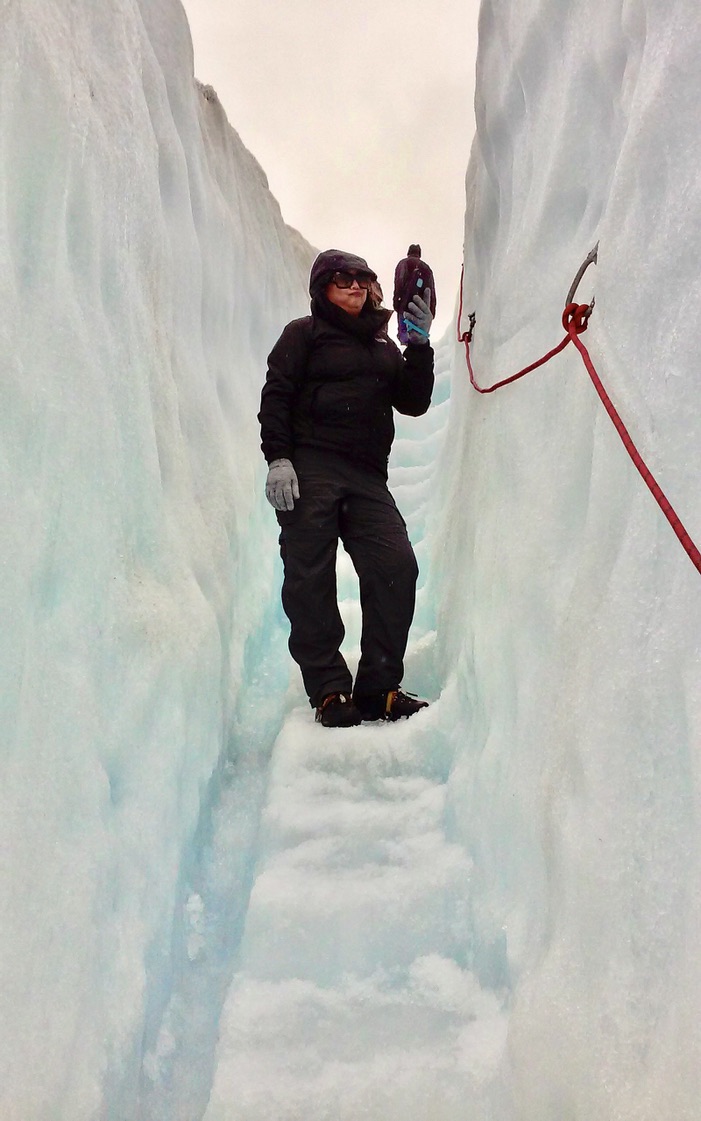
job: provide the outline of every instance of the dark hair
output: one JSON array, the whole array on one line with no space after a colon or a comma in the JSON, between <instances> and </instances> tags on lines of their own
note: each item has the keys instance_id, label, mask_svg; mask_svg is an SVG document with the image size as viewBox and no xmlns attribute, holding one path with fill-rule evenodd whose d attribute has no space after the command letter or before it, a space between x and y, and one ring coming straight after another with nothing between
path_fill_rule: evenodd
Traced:
<instances>
[{"instance_id":1,"label":"dark hair","mask_svg":"<svg viewBox=\"0 0 701 1121\"><path fill-rule=\"evenodd\" d=\"M383 292L380 284L378 280L373 280L371 284L368 295L369 297L369 301L374 309L381 309L383 300Z\"/></svg>"},{"instance_id":2,"label":"dark hair","mask_svg":"<svg viewBox=\"0 0 701 1121\"><path fill-rule=\"evenodd\" d=\"M421 257L421 246L417 244L413 244L408 247L407 256L412 257Z\"/></svg>"}]
</instances>

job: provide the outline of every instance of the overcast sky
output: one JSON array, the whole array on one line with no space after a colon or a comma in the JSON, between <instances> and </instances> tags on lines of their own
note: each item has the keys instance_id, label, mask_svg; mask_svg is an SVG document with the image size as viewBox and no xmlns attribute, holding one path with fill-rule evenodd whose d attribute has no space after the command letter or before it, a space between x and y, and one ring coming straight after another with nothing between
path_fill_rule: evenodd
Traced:
<instances>
[{"instance_id":1,"label":"overcast sky","mask_svg":"<svg viewBox=\"0 0 701 1121\"><path fill-rule=\"evenodd\" d=\"M478 0L375 0L361 5L357 0L183 0L193 35L196 77L215 88L234 128L262 165L285 218L319 249L342 248L364 255L380 276L387 306L391 306L393 269L411 242L418 241L436 275L438 302L437 329L445 329L452 314L462 258L465 171L474 129L473 107Z\"/></svg>"}]
</instances>

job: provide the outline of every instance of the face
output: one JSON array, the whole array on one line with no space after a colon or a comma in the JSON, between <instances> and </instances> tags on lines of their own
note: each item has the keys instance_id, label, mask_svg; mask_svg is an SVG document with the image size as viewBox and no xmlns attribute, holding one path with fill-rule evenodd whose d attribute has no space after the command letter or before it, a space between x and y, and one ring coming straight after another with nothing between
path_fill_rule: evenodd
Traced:
<instances>
[{"instance_id":1,"label":"face","mask_svg":"<svg viewBox=\"0 0 701 1121\"><path fill-rule=\"evenodd\" d=\"M362 310L368 295L367 287L361 287L356 278L357 274L356 270L348 270L348 274L344 273L336 275L341 279L348 275L354 278L350 287L341 287L333 281L326 287L326 295L329 301L351 315L358 316ZM361 278L366 283L366 277L361 274Z\"/></svg>"}]
</instances>

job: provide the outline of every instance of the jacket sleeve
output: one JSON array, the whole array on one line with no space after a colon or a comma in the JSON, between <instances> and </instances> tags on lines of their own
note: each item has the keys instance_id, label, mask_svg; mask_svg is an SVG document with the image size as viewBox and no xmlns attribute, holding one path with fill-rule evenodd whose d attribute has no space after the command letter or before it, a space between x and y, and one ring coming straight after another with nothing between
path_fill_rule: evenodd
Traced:
<instances>
[{"instance_id":1,"label":"jacket sleeve","mask_svg":"<svg viewBox=\"0 0 701 1121\"><path fill-rule=\"evenodd\" d=\"M397 360L392 399L393 408L404 415L419 416L425 413L430 405L434 381L434 353L430 344L413 344L409 343L402 354L396 347Z\"/></svg>"},{"instance_id":2,"label":"jacket sleeve","mask_svg":"<svg viewBox=\"0 0 701 1121\"><path fill-rule=\"evenodd\" d=\"M393 307L396 312L400 309L404 295L404 288L406 283L408 268L408 263L406 259L402 259L397 265L395 269L394 279L393 302Z\"/></svg>"},{"instance_id":3,"label":"jacket sleeve","mask_svg":"<svg viewBox=\"0 0 701 1121\"><path fill-rule=\"evenodd\" d=\"M309 348L308 337L308 319L294 320L287 325L269 355L266 381L262 389L260 410L258 417L261 428L261 448L268 463L281 458L292 459L294 448L292 425L292 412L296 396L305 372Z\"/></svg>"},{"instance_id":4,"label":"jacket sleeve","mask_svg":"<svg viewBox=\"0 0 701 1121\"><path fill-rule=\"evenodd\" d=\"M435 316L436 308L436 302L435 279L433 272L429 269L430 277L427 282L431 289L430 308L432 315Z\"/></svg>"}]
</instances>

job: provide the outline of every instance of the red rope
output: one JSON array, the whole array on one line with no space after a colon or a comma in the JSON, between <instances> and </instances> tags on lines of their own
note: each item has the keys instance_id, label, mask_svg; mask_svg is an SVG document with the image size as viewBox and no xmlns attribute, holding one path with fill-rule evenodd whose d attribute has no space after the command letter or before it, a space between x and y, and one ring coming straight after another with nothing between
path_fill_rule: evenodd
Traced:
<instances>
[{"instance_id":1,"label":"red rope","mask_svg":"<svg viewBox=\"0 0 701 1121\"><path fill-rule=\"evenodd\" d=\"M570 337L568 333L559 344L540 359L512 375L488 387L479 387L474 374L470 354L470 344L472 336L472 325L467 332L460 334L460 327L463 309L463 286L464 268L461 277L459 307L457 324L458 332L458 341L463 342L465 346L466 358L471 384L476 391L481 394L488 394L519 379L544 364L566 347L570 341Z\"/></svg>"},{"instance_id":2,"label":"red rope","mask_svg":"<svg viewBox=\"0 0 701 1121\"><path fill-rule=\"evenodd\" d=\"M467 332L460 334L463 306L463 277L461 276L459 309L457 323L458 341L464 343L471 383L477 392L487 394L515 381L542 365L572 342L579 352L592 382L630 457L696 569L701 573L701 554L639 453L625 425L607 393L596 370L586 347L579 337L587 328L592 306L570 303L563 312L562 322L567 334L557 346L540 359L511 376L500 381L489 387L483 388L477 384L472 367L470 355L470 344L472 336L472 325Z\"/></svg>"},{"instance_id":3,"label":"red rope","mask_svg":"<svg viewBox=\"0 0 701 1121\"><path fill-rule=\"evenodd\" d=\"M563 324L568 331L569 337L578 350L596 390L623 442L633 462L695 567L701 573L701 553L686 530L683 524L640 455L625 425L610 399L599 377L586 347L578 337L579 332L576 325L576 316L583 308L572 303L563 312Z\"/></svg>"}]
</instances>

